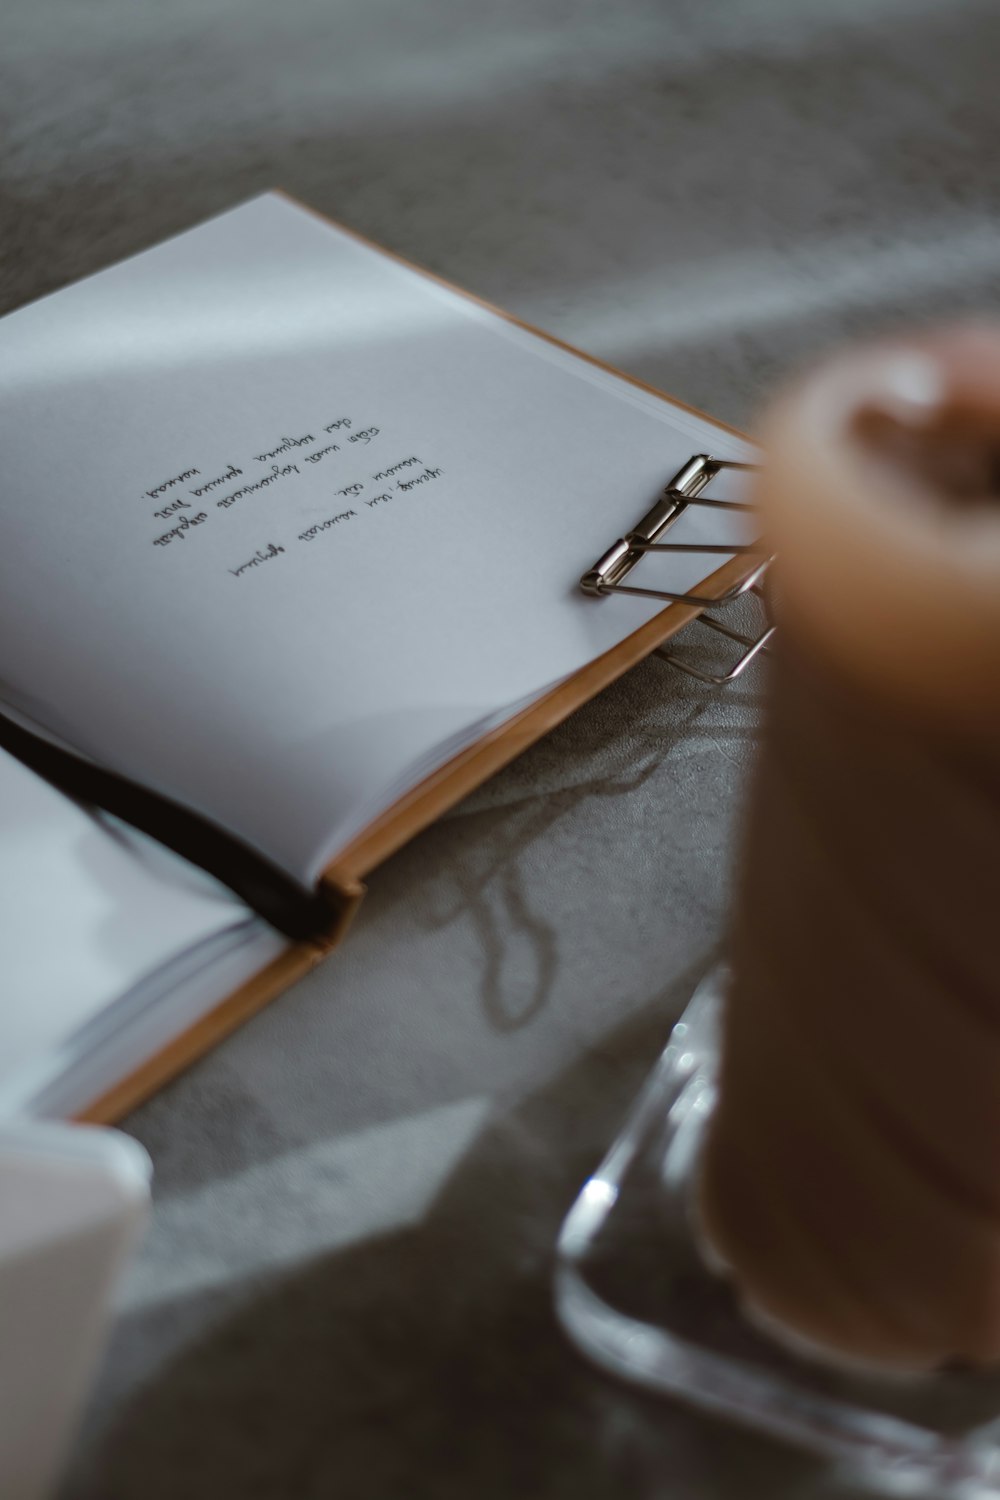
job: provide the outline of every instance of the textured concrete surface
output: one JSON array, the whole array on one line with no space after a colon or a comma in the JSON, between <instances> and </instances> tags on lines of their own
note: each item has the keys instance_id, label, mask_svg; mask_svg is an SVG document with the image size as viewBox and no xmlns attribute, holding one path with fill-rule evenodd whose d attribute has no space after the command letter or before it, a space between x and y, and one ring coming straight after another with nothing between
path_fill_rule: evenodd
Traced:
<instances>
[{"instance_id":1,"label":"textured concrete surface","mask_svg":"<svg viewBox=\"0 0 1000 1500\"><path fill-rule=\"evenodd\" d=\"M76 1500L548 1497L800 1497L834 1492L806 1461L678 1409L637 1398L588 1370L561 1341L550 1312L551 1245L560 1219L719 942L738 794L756 723L758 679L720 697L650 661L379 871L359 925L342 953L128 1121L157 1163L157 1202L65 1491ZM493 6L448 0L5 0L0 18L0 307L11 308L275 183L410 257L734 423L745 423L770 387L800 360L848 334L994 307L1000 287L996 5L965 0L615 0L509 0Z\"/></svg>"}]
</instances>

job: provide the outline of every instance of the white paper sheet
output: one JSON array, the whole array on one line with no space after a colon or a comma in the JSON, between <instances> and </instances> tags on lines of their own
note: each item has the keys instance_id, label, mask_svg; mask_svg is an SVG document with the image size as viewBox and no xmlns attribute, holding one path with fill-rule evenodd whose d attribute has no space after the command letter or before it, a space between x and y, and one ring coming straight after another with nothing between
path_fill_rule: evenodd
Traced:
<instances>
[{"instance_id":1,"label":"white paper sheet","mask_svg":"<svg viewBox=\"0 0 1000 1500\"><path fill-rule=\"evenodd\" d=\"M0 675L6 695L99 758L214 816L299 876L311 880L364 812L438 746L549 686L633 632L658 606L636 600L584 598L577 577L650 505L666 479L695 451L745 457L745 445L490 314L276 196L267 196L0 321ZM649 561L654 586L689 587L719 560ZM718 537L719 518L693 514L682 523L688 536Z\"/></svg>"},{"instance_id":2,"label":"white paper sheet","mask_svg":"<svg viewBox=\"0 0 1000 1500\"><path fill-rule=\"evenodd\" d=\"M214 955L212 946L239 947L258 925L246 908L216 883L142 836L95 819L9 756L0 751L0 952L3 958L2 991L0 991L0 1116L29 1107L36 1084L51 1086L74 1063L74 1040L93 1028L114 1001L141 988L186 955L195 957L204 950L205 964L189 963L192 974L205 967ZM168 989L162 1014L154 1022L166 1038L177 1033L188 1018L177 1013ZM132 1055L120 1058L122 1076L151 1050L140 1037ZM59 1099L67 1108L87 1101L67 1093ZM203 1010L226 994L224 987L202 1001ZM277 937L270 937L273 952L283 945Z\"/></svg>"}]
</instances>

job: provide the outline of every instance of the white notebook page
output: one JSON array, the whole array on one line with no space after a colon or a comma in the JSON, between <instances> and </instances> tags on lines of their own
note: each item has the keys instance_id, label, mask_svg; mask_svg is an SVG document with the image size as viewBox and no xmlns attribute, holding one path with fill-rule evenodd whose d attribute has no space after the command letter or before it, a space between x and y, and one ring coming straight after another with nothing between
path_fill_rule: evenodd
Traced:
<instances>
[{"instance_id":1,"label":"white notebook page","mask_svg":"<svg viewBox=\"0 0 1000 1500\"><path fill-rule=\"evenodd\" d=\"M0 999L0 1117L30 1108L33 1096L79 1066L87 1052L104 1052L113 1033L131 1027L137 1034L132 1050L115 1058L122 1066L88 1091L55 1093L56 1107L69 1109L83 1105L235 987L228 970L216 984L211 978L224 954L234 954L255 941L253 971L282 949L282 941L269 933L265 952L257 941L262 926L235 897L197 870L143 836L92 816L6 754L0 751L0 950L4 959ZM198 1007L185 1009L184 996L202 973L209 975L210 991L199 990ZM131 995L135 1003L128 1014L108 1014L113 1003ZM141 1015L155 999L159 1015Z\"/></svg>"},{"instance_id":2,"label":"white notebook page","mask_svg":"<svg viewBox=\"0 0 1000 1500\"><path fill-rule=\"evenodd\" d=\"M300 877L310 879L400 779L511 706L540 693L637 629L658 607L638 600L585 598L577 578L651 504L665 481L694 451L746 457L739 441L518 329L271 194L0 321L0 529L0 692L90 754L215 817ZM648 562L652 582L686 588L717 566L717 557ZM690 512L683 534L718 538L719 517Z\"/></svg>"}]
</instances>

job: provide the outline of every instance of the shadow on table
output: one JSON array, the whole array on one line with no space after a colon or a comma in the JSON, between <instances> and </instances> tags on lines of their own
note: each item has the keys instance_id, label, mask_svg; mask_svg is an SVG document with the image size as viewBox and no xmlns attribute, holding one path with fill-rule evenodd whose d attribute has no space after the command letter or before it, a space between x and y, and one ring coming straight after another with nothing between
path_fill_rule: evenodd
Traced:
<instances>
[{"instance_id":1,"label":"shadow on table","mask_svg":"<svg viewBox=\"0 0 1000 1500\"><path fill-rule=\"evenodd\" d=\"M545 1047L571 1018L545 1018L560 969L593 994L592 949L575 950L576 938L590 923L626 942L648 944L648 961L626 983L629 1007L640 1008L676 970L679 953L698 952L716 933L736 791L753 747L760 679L756 674L720 695L653 659L644 661L377 869L356 928L324 969L324 984L308 983L279 998L241 1032L237 1047L215 1052L145 1103L125 1124L154 1157L159 1200L269 1161L313 1138L375 1125L494 1087L491 1067L511 1068L469 1031L459 1044L454 1029L463 1009L480 1008L492 1033ZM403 983L395 1000L383 1003L379 976L405 976L412 935L441 933L454 924L462 967L455 974L445 945L431 949L442 995L420 991L419 1029L438 1042L418 1037L420 1068L399 1044L388 1048L378 1029L399 1026L404 1002L406 1027L413 1008ZM359 985L366 999L362 1027L331 1025L331 1011ZM601 911L608 901L623 906L621 919L600 928ZM698 892L697 910L672 910L672 899ZM612 1025L624 996L611 993L607 1019ZM263 1080L252 1065L264 1052L272 1060ZM462 1051L474 1045L485 1073ZM598 983L605 979L614 953L606 953ZM704 638L690 649L712 650Z\"/></svg>"},{"instance_id":2,"label":"shadow on table","mask_svg":"<svg viewBox=\"0 0 1000 1500\"><path fill-rule=\"evenodd\" d=\"M367 1242L236 1294L242 1300L208 1311L201 1296L129 1319L116 1337L114 1368L129 1365L129 1346L163 1338L163 1324L198 1323L199 1331L109 1418L98 1410L66 1500L206 1500L250 1496L257 1500L397 1500L498 1500L521 1496L606 1500L613 1496L777 1497L812 1493L818 1471L804 1459L668 1404L635 1394L590 1369L566 1344L555 1323L551 1302L552 1247L562 1216L656 1054L692 976L528 1101L490 1121L416 1229Z\"/></svg>"},{"instance_id":3,"label":"shadow on table","mask_svg":"<svg viewBox=\"0 0 1000 1500\"><path fill-rule=\"evenodd\" d=\"M397 856L400 879L388 878L386 895L406 898L411 920L434 931L465 915L475 927L483 959L478 996L493 1030L507 1033L527 1025L547 1003L557 973L560 935L550 913L530 894L527 853L588 802L626 799L634 819L641 790L669 765L669 756L702 743L719 750L718 733L743 762L756 739L756 714L749 711L746 698L734 693L724 707L725 725L720 731L718 697L659 662L646 662L555 729L456 811L465 821L458 831L454 817L429 830L421 841ZM604 827L590 853L595 869L592 899L599 899L600 868L607 858ZM709 659L697 642L687 653L694 660ZM427 867L435 869L434 880L422 878ZM672 705L669 717L661 711L664 699ZM622 810L623 828L631 814Z\"/></svg>"}]
</instances>

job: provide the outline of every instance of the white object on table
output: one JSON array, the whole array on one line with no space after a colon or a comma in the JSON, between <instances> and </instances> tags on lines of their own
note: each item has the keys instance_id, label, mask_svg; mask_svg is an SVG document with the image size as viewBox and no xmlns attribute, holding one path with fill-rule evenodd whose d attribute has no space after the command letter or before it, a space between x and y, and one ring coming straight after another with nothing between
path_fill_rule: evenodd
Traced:
<instances>
[{"instance_id":1,"label":"white object on table","mask_svg":"<svg viewBox=\"0 0 1000 1500\"><path fill-rule=\"evenodd\" d=\"M31 1121L11 1121L0 1124L0 1494L7 1500L40 1500L51 1492L76 1425L100 1348L115 1279L146 1215L151 1173L150 1159L139 1144L118 1132L94 1127Z\"/></svg>"}]
</instances>

